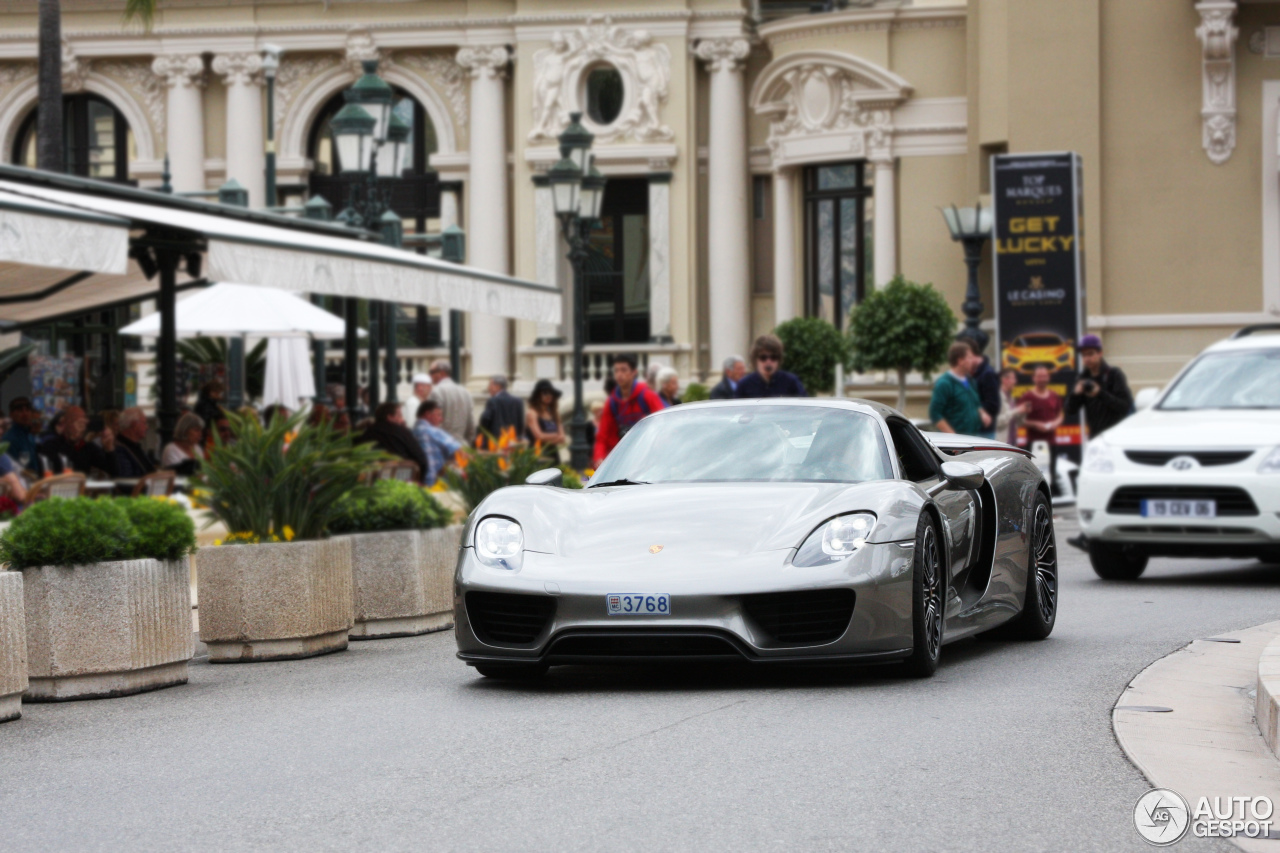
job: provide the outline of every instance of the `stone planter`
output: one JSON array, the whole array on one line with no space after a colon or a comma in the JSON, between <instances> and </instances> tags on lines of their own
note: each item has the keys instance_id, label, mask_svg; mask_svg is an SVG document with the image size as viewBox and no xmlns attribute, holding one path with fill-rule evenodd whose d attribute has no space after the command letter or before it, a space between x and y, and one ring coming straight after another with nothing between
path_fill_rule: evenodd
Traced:
<instances>
[{"instance_id":1,"label":"stone planter","mask_svg":"<svg viewBox=\"0 0 1280 853\"><path fill-rule=\"evenodd\" d=\"M354 607L353 614L354 626L350 633L351 639L369 639L416 635L453 627L453 583L462 526L457 524L448 528L351 534Z\"/></svg>"},{"instance_id":2,"label":"stone planter","mask_svg":"<svg viewBox=\"0 0 1280 853\"><path fill-rule=\"evenodd\" d=\"M257 545L237 545L202 548L197 553L197 581L201 641L207 645L211 662L261 661L303 658L346 649L352 621L351 541L346 538Z\"/></svg>"},{"instance_id":3,"label":"stone planter","mask_svg":"<svg viewBox=\"0 0 1280 853\"><path fill-rule=\"evenodd\" d=\"M0 722L16 719L21 716L22 696L28 686L25 622L23 596L23 575L19 572L0 570Z\"/></svg>"},{"instance_id":4,"label":"stone planter","mask_svg":"<svg viewBox=\"0 0 1280 853\"><path fill-rule=\"evenodd\" d=\"M122 696L187 683L188 662L193 653L189 566L187 559L169 562L145 559L102 563L73 567L57 566L35 567L23 570L29 686L26 701L55 701Z\"/></svg>"}]
</instances>

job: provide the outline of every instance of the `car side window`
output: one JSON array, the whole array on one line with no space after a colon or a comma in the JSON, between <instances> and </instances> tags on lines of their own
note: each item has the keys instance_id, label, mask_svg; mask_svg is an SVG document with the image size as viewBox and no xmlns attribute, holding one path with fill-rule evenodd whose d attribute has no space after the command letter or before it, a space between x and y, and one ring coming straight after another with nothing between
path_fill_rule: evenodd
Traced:
<instances>
[{"instance_id":1,"label":"car side window","mask_svg":"<svg viewBox=\"0 0 1280 853\"><path fill-rule=\"evenodd\" d=\"M924 440L913 427L903 421L889 420L887 423L904 479L920 482L937 476L937 462L923 445Z\"/></svg>"}]
</instances>

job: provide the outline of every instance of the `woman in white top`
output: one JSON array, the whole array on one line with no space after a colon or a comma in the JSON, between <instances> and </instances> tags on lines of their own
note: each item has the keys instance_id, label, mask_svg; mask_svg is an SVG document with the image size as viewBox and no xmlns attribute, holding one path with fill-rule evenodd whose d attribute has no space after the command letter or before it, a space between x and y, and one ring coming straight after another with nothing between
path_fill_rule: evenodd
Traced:
<instances>
[{"instance_id":1,"label":"woman in white top","mask_svg":"<svg viewBox=\"0 0 1280 853\"><path fill-rule=\"evenodd\" d=\"M187 413L180 418L175 428L173 441L164 447L161 458L161 467L174 470L181 474L186 475L193 474L205 457L201 443L205 427L204 419L193 413Z\"/></svg>"}]
</instances>

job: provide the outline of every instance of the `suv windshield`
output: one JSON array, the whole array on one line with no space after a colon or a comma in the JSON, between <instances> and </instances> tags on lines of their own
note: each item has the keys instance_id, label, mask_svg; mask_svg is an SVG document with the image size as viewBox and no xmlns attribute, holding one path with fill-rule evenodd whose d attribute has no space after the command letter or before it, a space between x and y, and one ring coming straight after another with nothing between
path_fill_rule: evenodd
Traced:
<instances>
[{"instance_id":1,"label":"suv windshield","mask_svg":"<svg viewBox=\"0 0 1280 853\"><path fill-rule=\"evenodd\" d=\"M1203 355L1188 368L1157 407L1162 410L1220 409L1280 409L1280 348L1211 353Z\"/></svg>"},{"instance_id":2,"label":"suv windshield","mask_svg":"<svg viewBox=\"0 0 1280 853\"><path fill-rule=\"evenodd\" d=\"M593 484L602 485L627 481L634 483L713 482L856 482L890 478L892 470L878 420L871 416L843 409L808 406L691 406L640 421L623 439L592 477Z\"/></svg>"}]
</instances>

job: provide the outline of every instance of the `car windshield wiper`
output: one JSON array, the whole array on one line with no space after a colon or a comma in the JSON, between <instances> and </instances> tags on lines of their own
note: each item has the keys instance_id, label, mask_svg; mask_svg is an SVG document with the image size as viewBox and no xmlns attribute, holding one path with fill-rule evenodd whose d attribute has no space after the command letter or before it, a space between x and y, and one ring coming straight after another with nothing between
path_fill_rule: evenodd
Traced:
<instances>
[{"instance_id":1,"label":"car windshield wiper","mask_svg":"<svg viewBox=\"0 0 1280 853\"><path fill-rule=\"evenodd\" d=\"M624 478L608 482L600 483L590 483L588 487L590 488L610 486L645 485L650 484L643 481L635 481Z\"/></svg>"}]
</instances>

